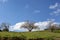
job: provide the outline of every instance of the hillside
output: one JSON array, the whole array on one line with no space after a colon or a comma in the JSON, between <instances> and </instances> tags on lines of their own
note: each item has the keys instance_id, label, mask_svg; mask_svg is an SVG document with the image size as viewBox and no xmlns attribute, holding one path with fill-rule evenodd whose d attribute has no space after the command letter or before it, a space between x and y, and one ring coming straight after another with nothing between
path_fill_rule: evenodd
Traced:
<instances>
[{"instance_id":1,"label":"hillside","mask_svg":"<svg viewBox=\"0 0 60 40\"><path fill-rule=\"evenodd\" d=\"M47 31L39 31L35 32L0 32L0 37L22 37L23 39L23 37L27 39L31 39L42 38L56 38L60 37L60 33L56 33Z\"/></svg>"}]
</instances>

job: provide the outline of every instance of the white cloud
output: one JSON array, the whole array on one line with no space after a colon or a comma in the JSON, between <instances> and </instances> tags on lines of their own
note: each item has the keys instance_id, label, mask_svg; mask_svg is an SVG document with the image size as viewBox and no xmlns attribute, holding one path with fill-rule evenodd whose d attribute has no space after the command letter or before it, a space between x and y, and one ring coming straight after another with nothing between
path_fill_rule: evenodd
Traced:
<instances>
[{"instance_id":1,"label":"white cloud","mask_svg":"<svg viewBox=\"0 0 60 40\"><path fill-rule=\"evenodd\" d=\"M20 28L22 24L26 23L25 22L22 22L18 23L14 24L16 25L11 26L10 31L20 30L21 31L27 31L27 29L21 28Z\"/></svg>"},{"instance_id":2,"label":"white cloud","mask_svg":"<svg viewBox=\"0 0 60 40\"><path fill-rule=\"evenodd\" d=\"M58 3L55 3L55 5L50 5L49 7L50 9L54 9L58 7Z\"/></svg>"},{"instance_id":3,"label":"white cloud","mask_svg":"<svg viewBox=\"0 0 60 40\"><path fill-rule=\"evenodd\" d=\"M24 28L20 28L21 26L22 25L26 22L20 22L18 23L17 23L14 25L10 27L10 31L17 31L15 30L24 31L28 31L28 30ZM35 26L39 26L40 29L34 29L31 31L43 30L44 29L43 25L46 26L47 24L47 22L39 22L34 24Z\"/></svg>"},{"instance_id":4,"label":"white cloud","mask_svg":"<svg viewBox=\"0 0 60 40\"><path fill-rule=\"evenodd\" d=\"M59 3L55 3L55 5L50 5L49 9L50 7L50 9L54 9L53 12L49 13L51 14L49 15L58 16L60 15L60 4Z\"/></svg>"},{"instance_id":5,"label":"white cloud","mask_svg":"<svg viewBox=\"0 0 60 40\"><path fill-rule=\"evenodd\" d=\"M41 22L38 22L34 24L36 25L41 29L39 30L44 30L45 29L49 26L51 21L45 21ZM57 22L53 22L52 25L56 25L56 28L57 26L58 28L60 23Z\"/></svg>"},{"instance_id":6,"label":"white cloud","mask_svg":"<svg viewBox=\"0 0 60 40\"><path fill-rule=\"evenodd\" d=\"M38 22L33 25L40 27L39 28L41 29L34 29L31 31L37 31L46 29L49 25L49 22L51 21L44 21L42 22ZM16 31L16 30L21 32L28 31L28 30L24 28L20 28L22 24L23 25L25 22L20 22L18 23L14 24L16 25L11 26L10 31ZM52 24L60 24L60 23L55 22Z\"/></svg>"},{"instance_id":7,"label":"white cloud","mask_svg":"<svg viewBox=\"0 0 60 40\"><path fill-rule=\"evenodd\" d=\"M48 21L44 21L42 22L38 22L34 24L36 25L41 29L39 30L44 30L48 25Z\"/></svg>"},{"instance_id":8,"label":"white cloud","mask_svg":"<svg viewBox=\"0 0 60 40\"><path fill-rule=\"evenodd\" d=\"M60 14L60 9L56 9L58 10L54 11L51 13L49 14L52 15L59 16Z\"/></svg>"}]
</instances>

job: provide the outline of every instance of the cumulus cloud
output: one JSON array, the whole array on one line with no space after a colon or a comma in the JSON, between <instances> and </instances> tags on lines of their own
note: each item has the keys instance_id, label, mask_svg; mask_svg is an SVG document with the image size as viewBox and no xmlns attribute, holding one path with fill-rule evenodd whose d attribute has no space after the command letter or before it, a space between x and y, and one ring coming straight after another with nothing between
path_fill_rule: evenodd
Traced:
<instances>
[{"instance_id":1,"label":"cumulus cloud","mask_svg":"<svg viewBox=\"0 0 60 40\"><path fill-rule=\"evenodd\" d=\"M51 20L48 20L48 21L36 22L34 25L39 27L41 29L34 29L31 31L38 31L46 29L49 25ZM25 28L21 28L20 29L21 25L25 24L25 22L21 22L17 23L14 25L10 27L10 31L18 31L20 32L29 31ZM60 23L56 22L53 22L53 24L56 24L57 27Z\"/></svg>"},{"instance_id":2,"label":"cumulus cloud","mask_svg":"<svg viewBox=\"0 0 60 40\"><path fill-rule=\"evenodd\" d=\"M55 5L50 5L49 7L50 9L54 9L53 12L50 13L50 15L59 16L60 14L60 3L55 3Z\"/></svg>"},{"instance_id":3,"label":"cumulus cloud","mask_svg":"<svg viewBox=\"0 0 60 40\"><path fill-rule=\"evenodd\" d=\"M24 28L20 28L21 26L22 25L26 22L20 22L18 23L17 23L14 25L10 27L10 31L17 31L15 30L20 31L28 31L28 30ZM46 26L47 24L47 22L38 22L33 25L40 27L39 28L41 29L34 29L31 31L43 30L44 29L43 25Z\"/></svg>"},{"instance_id":4,"label":"cumulus cloud","mask_svg":"<svg viewBox=\"0 0 60 40\"><path fill-rule=\"evenodd\" d=\"M24 22L20 22L18 23L17 23L14 25L10 27L10 31L17 31L15 30L23 31L27 31L27 29L21 28L20 28L22 24L26 23Z\"/></svg>"},{"instance_id":5,"label":"cumulus cloud","mask_svg":"<svg viewBox=\"0 0 60 40\"><path fill-rule=\"evenodd\" d=\"M42 22L38 22L34 24L36 25L41 29L39 30L44 30L48 25L48 21L44 21Z\"/></svg>"}]
</instances>

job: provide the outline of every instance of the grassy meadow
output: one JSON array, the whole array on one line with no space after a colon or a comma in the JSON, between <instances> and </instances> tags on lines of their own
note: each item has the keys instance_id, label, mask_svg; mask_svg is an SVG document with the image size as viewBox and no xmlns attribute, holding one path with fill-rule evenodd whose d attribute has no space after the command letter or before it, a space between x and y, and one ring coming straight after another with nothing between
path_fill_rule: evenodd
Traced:
<instances>
[{"instance_id":1,"label":"grassy meadow","mask_svg":"<svg viewBox=\"0 0 60 40\"><path fill-rule=\"evenodd\" d=\"M0 32L0 37L18 37L22 38L31 39L44 38L60 38L60 33L56 32L43 31L36 31L34 32Z\"/></svg>"}]
</instances>

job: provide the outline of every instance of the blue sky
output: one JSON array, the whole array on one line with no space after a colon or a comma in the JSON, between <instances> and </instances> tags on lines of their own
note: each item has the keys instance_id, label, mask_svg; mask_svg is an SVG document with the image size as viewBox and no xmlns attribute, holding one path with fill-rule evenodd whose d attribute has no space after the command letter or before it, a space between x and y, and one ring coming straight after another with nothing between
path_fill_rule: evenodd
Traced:
<instances>
[{"instance_id":1,"label":"blue sky","mask_svg":"<svg viewBox=\"0 0 60 40\"><path fill-rule=\"evenodd\" d=\"M53 19L57 22L60 22L60 18L59 20L60 16L60 0L0 0L0 23L5 22L10 23L12 25L18 22L21 22L27 20L38 22L41 21L46 21L48 19Z\"/></svg>"}]
</instances>

